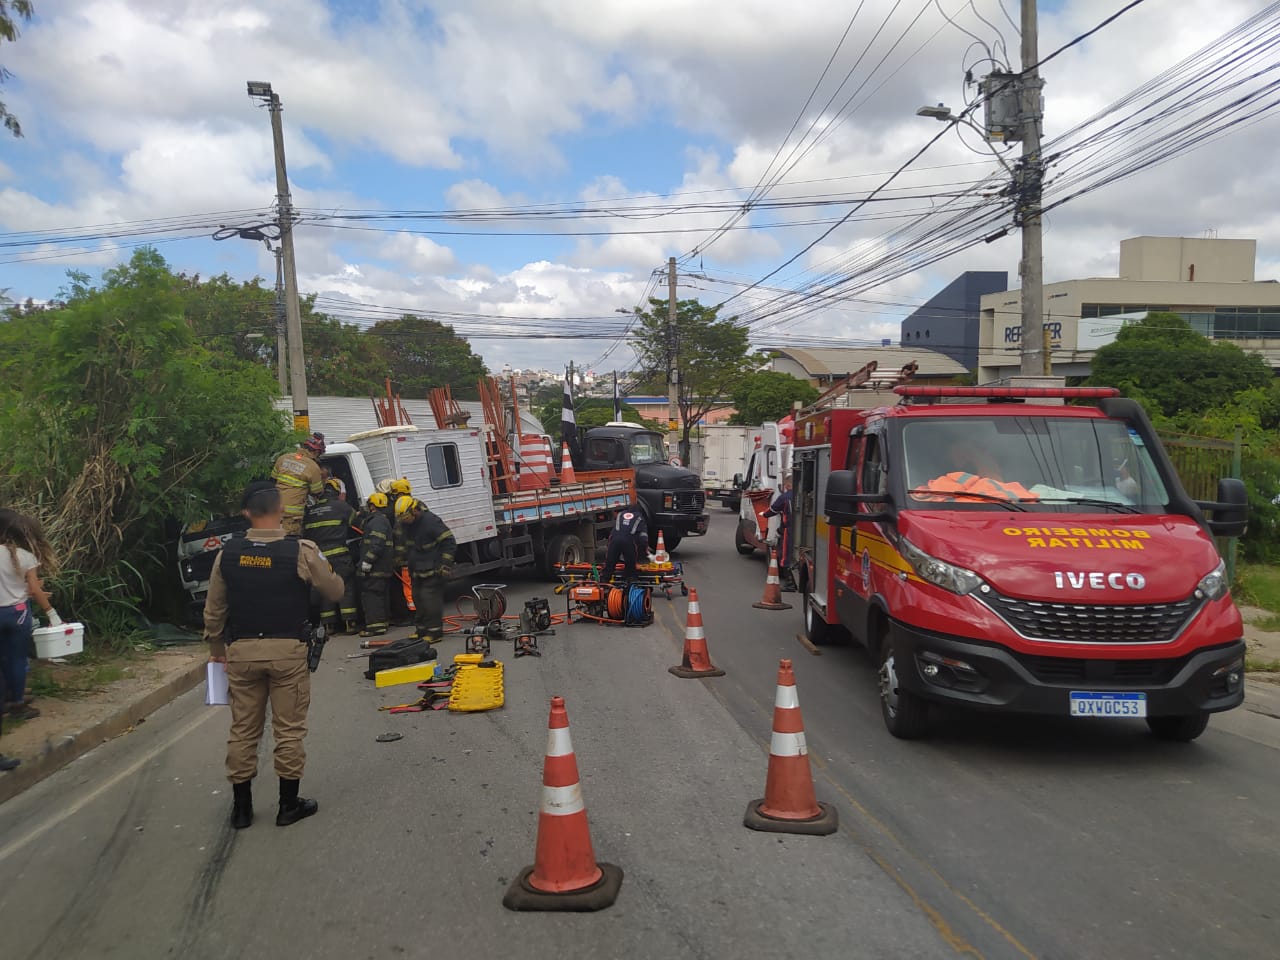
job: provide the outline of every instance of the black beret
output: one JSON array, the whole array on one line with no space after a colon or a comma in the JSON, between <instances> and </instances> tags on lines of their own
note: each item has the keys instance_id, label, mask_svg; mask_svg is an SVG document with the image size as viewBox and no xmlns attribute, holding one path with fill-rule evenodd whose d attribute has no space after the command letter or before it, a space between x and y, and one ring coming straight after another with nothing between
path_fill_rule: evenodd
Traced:
<instances>
[{"instance_id":1,"label":"black beret","mask_svg":"<svg viewBox=\"0 0 1280 960\"><path fill-rule=\"evenodd\" d=\"M268 480L256 480L249 483L246 487L243 494L241 502L240 509L244 510L249 508L249 504L251 499L258 494L266 491L276 489L275 483Z\"/></svg>"}]
</instances>

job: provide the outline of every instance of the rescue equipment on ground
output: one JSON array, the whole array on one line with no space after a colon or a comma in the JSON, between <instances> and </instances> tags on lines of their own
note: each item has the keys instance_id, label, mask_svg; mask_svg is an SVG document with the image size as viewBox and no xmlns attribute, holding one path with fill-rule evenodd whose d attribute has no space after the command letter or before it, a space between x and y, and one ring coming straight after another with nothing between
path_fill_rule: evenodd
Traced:
<instances>
[{"instance_id":1,"label":"rescue equipment on ground","mask_svg":"<svg viewBox=\"0 0 1280 960\"><path fill-rule=\"evenodd\" d=\"M528 600L517 622L504 622L507 603L504 591L506 584L479 584L473 586L471 599L475 608L475 623L463 628L464 648L467 652L487 657L491 654L493 642L510 641L513 645L513 656L541 656L537 643L537 636L554 636L555 631L551 628L552 618L548 602L540 597Z\"/></svg>"},{"instance_id":2,"label":"rescue equipment on ground","mask_svg":"<svg viewBox=\"0 0 1280 960\"><path fill-rule=\"evenodd\" d=\"M751 605L755 608L773 610L782 610L791 609L791 605L782 601L781 594L781 587L776 552L770 549L770 559L764 592L762 600Z\"/></svg>"},{"instance_id":3,"label":"rescue equipment on ground","mask_svg":"<svg viewBox=\"0 0 1280 960\"><path fill-rule=\"evenodd\" d=\"M838 815L834 807L816 799L791 659L782 659L779 663L765 797L748 805L743 825L758 831L815 835L830 835L838 829Z\"/></svg>"},{"instance_id":4,"label":"rescue equipment on ground","mask_svg":"<svg viewBox=\"0 0 1280 960\"><path fill-rule=\"evenodd\" d=\"M454 678L448 698L448 710L455 712L480 712L504 706L504 666L501 661L482 659L474 663L462 663Z\"/></svg>"},{"instance_id":5,"label":"rescue equipment on ground","mask_svg":"<svg viewBox=\"0 0 1280 960\"><path fill-rule=\"evenodd\" d=\"M375 684L377 688L424 681L433 677L435 672L435 664L429 660L421 663L411 665L379 670L374 674Z\"/></svg>"},{"instance_id":6,"label":"rescue equipment on ground","mask_svg":"<svg viewBox=\"0 0 1280 960\"><path fill-rule=\"evenodd\" d=\"M582 581L566 586L566 621L571 623L576 619L584 619L616 626L645 626L653 622L653 617L650 586L637 583L615 585L593 581Z\"/></svg>"},{"instance_id":7,"label":"rescue equipment on ground","mask_svg":"<svg viewBox=\"0 0 1280 960\"><path fill-rule=\"evenodd\" d=\"M714 666L710 661L696 589L690 591L687 612L686 634L681 665L669 667L669 673L682 678L719 677L725 675L725 671Z\"/></svg>"},{"instance_id":8,"label":"rescue equipment on ground","mask_svg":"<svg viewBox=\"0 0 1280 960\"><path fill-rule=\"evenodd\" d=\"M558 696L551 699L548 743L544 764L542 796L538 824L534 864L522 870L507 890L502 903L509 909L523 911L593 911L606 908L616 901L623 878L623 871L615 865L596 862L572 744L564 699Z\"/></svg>"},{"instance_id":9,"label":"rescue equipment on ground","mask_svg":"<svg viewBox=\"0 0 1280 960\"><path fill-rule=\"evenodd\" d=\"M636 564L637 578L633 581L661 591L667 600L673 599L673 587L678 586L682 595L687 596L689 589L684 580L682 562L669 560L665 563L640 563ZM607 580L609 573L602 564L582 563L558 564L555 569L562 584L555 589L556 594L563 593L575 584ZM615 574L620 573L625 567L620 563L615 566Z\"/></svg>"},{"instance_id":10,"label":"rescue equipment on ground","mask_svg":"<svg viewBox=\"0 0 1280 960\"><path fill-rule=\"evenodd\" d=\"M394 640L373 650L369 655L369 667L365 674L366 679L374 679L379 671L422 663L436 659L437 655L436 650L424 640L411 636Z\"/></svg>"}]
</instances>

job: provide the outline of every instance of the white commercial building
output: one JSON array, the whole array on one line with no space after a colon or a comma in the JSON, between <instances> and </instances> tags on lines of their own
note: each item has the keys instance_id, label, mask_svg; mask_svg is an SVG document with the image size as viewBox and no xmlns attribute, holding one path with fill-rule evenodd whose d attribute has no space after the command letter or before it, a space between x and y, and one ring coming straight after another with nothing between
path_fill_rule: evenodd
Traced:
<instances>
[{"instance_id":1,"label":"white commercial building","mask_svg":"<svg viewBox=\"0 0 1280 960\"><path fill-rule=\"evenodd\" d=\"M1048 335L1054 374L1066 376L1088 375L1094 351L1113 340L1124 320L1151 311L1171 311L1181 315L1209 338L1235 340L1242 348L1262 354L1273 368L1280 368L1280 282L1254 280L1256 240L1161 237L1138 237L1121 241L1119 277L1078 279L1043 285L1044 328ZM1020 363L1021 315L1020 290L984 295L980 302L978 381L984 382L1017 374Z\"/></svg>"}]
</instances>

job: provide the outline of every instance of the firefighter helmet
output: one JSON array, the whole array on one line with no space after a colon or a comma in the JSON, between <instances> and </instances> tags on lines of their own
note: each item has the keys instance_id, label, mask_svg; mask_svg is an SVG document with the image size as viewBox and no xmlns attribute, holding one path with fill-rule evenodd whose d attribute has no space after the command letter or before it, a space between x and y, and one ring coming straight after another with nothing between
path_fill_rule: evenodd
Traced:
<instances>
[{"instance_id":1,"label":"firefighter helmet","mask_svg":"<svg viewBox=\"0 0 1280 960\"><path fill-rule=\"evenodd\" d=\"M395 514L397 518L400 518L410 511L421 509L421 503L411 496L401 496L396 500L395 507Z\"/></svg>"},{"instance_id":2,"label":"firefighter helmet","mask_svg":"<svg viewBox=\"0 0 1280 960\"><path fill-rule=\"evenodd\" d=\"M301 444L303 448L319 456L323 455L326 450L325 440L323 434L319 433L314 433Z\"/></svg>"},{"instance_id":3,"label":"firefighter helmet","mask_svg":"<svg viewBox=\"0 0 1280 960\"><path fill-rule=\"evenodd\" d=\"M410 483L407 478L391 479L389 486L389 493L399 496L412 495L412 488Z\"/></svg>"},{"instance_id":4,"label":"firefighter helmet","mask_svg":"<svg viewBox=\"0 0 1280 960\"><path fill-rule=\"evenodd\" d=\"M389 501L386 494L376 490L368 499L368 503L370 508L378 510L385 509L388 505Z\"/></svg>"}]
</instances>

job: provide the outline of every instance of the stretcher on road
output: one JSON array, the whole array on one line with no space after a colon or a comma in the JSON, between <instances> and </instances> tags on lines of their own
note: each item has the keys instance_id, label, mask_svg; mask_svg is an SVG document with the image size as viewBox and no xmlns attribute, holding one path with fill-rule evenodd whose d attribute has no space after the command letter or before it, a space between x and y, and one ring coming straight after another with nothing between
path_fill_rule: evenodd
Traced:
<instances>
[{"instance_id":1,"label":"stretcher on road","mask_svg":"<svg viewBox=\"0 0 1280 960\"><path fill-rule=\"evenodd\" d=\"M679 587L682 596L688 596L688 587L684 579L683 566L680 561L669 560L663 563L642 563L636 565L637 574L633 582L650 587L660 592L669 600L673 598L673 587ZM557 564L556 572L562 584L554 591L559 594L576 584L609 580L609 572L602 563ZM618 563L615 567L615 575L620 578L625 565Z\"/></svg>"}]
</instances>

